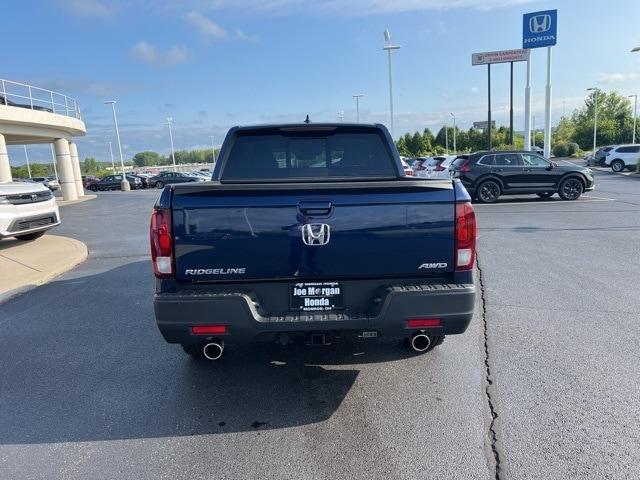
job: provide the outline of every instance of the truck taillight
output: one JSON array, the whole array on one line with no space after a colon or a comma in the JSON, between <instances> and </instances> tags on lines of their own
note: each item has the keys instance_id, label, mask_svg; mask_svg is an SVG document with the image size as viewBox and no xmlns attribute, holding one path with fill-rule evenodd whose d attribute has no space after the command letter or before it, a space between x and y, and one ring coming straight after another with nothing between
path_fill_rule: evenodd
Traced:
<instances>
[{"instance_id":1,"label":"truck taillight","mask_svg":"<svg viewBox=\"0 0 640 480\"><path fill-rule=\"evenodd\" d=\"M456 203L455 208L455 212L456 266L456 271L463 271L473 269L476 250L476 221L473 206L469 201L462 203Z\"/></svg>"},{"instance_id":2,"label":"truck taillight","mask_svg":"<svg viewBox=\"0 0 640 480\"><path fill-rule=\"evenodd\" d=\"M150 242L152 262L155 276L158 278L170 278L173 274L173 240L171 234L171 213L169 209L161 209L155 208L151 216L150 233Z\"/></svg>"}]
</instances>

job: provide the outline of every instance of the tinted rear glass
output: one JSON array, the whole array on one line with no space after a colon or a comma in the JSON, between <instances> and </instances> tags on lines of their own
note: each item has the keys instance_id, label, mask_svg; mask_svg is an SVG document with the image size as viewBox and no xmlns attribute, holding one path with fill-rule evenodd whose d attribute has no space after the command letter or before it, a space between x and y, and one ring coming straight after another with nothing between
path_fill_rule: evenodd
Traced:
<instances>
[{"instance_id":1,"label":"tinted rear glass","mask_svg":"<svg viewBox=\"0 0 640 480\"><path fill-rule=\"evenodd\" d=\"M466 156L459 156L453 161L452 165L455 167L460 167L465 164L468 159L468 157Z\"/></svg>"},{"instance_id":2,"label":"tinted rear glass","mask_svg":"<svg viewBox=\"0 0 640 480\"><path fill-rule=\"evenodd\" d=\"M232 146L221 176L221 180L264 180L310 179L320 181L326 179L376 177L393 177L397 175L391 155L387 149L381 135L374 131L359 131L275 132L270 131L266 134L250 132L244 135L241 131Z\"/></svg>"},{"instance_id":3,"label":"tinted rear glass","mask_svg":"<svg viewBox=\"0 0 640 480\"><path fill-rule=\"evenodd\" d=\"M626 147L621 147L617 149L617 152L620 153L636 153L640 151L640 147L638 146L628 146Z\"/></svg>"}]
</instances>

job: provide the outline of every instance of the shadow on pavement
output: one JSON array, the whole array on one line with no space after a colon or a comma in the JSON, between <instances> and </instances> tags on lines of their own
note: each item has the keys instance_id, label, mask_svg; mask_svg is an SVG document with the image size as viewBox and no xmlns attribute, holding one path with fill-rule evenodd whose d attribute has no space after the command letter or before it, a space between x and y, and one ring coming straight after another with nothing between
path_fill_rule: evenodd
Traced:
<instances>
[{"instance_id":1,"label":"shadow on pavement","mask_svg":"<svg viewBox=\"0 0 640 480\"><path fill-rule=\"evenodd\" d=\"M200 362L183 354L180 345L167 345L156 330L152 307L153 281L147 261L139 261L93 275L69 278L51 283L3 304L0 319L3 331L0 337L0 362L4 371L0 382L0 444L29 444L147 438L249 431L299 426L327 420L339 407L360 373L352 365L396 360L414 355L396 342L354 342L319 348L265 344L230 347L220 362ZM319 365L337 365L341 367L329 368Z\"/></svg>"}]
</instances>

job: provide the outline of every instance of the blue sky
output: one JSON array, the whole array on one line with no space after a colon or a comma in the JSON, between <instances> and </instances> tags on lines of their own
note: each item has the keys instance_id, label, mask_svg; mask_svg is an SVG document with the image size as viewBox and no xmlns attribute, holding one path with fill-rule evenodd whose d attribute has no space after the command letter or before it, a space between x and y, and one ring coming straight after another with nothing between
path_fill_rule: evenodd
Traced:
<instances>
[{"instance_id":1,"label":"blue sky","mask_svg":"<svg viewBox=\"0 0 640 480\"><path fill-rule=\"evenodd\" d=\"M113 140L112 120L103 100L116 99L125 157L147 148L167 153L170 145L164 118L173 116L175 148L207 147L213 137L218 145L229 127L242 124L303 120L308 113L313 121L338 121L338 111L343 110L345 120L355 120L354 93L365 93L361 101L361 121L389 123L386 55L382 50L384 28L391 30L393 42L403 47L394 54L394 79L396 135L426 127L437 130L456 113L461 128L486 118L486 67L471 67L470 53L521 47L522 13L553 8L559 9L558 45L554 50L553 122L560 118L564 103L567 113L584 102L586 88L594 85L628 94L640 93L640 54L630 54L631 47L640 46L640 2L636 0L386 0L34 0L26 1L9 0L3 3L2 78L33 84L63 92L79 101L89 133L78 141L80 155L106 160L109 140ZM492 71L493 116L499 124L508 124L508 65L496 65ZM543 48L533 52L534 112L542 126L546 58ZM515 129L523 129L525 63L515 67ZM31 160L50 160L49 147L29 146ZM12 164L23 163L23 148L9 147Z\"/></svg>"}]
</instances>

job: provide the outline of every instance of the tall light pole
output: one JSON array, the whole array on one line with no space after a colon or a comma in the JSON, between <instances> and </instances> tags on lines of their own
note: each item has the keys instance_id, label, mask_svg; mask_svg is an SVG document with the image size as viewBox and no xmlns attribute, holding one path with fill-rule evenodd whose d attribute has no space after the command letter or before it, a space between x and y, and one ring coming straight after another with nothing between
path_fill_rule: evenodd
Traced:
<instances>
[{"instance_id":1,"label":"tall light pole","mask_svg":"<svg viewBox=\"0 0 640 480\"><path fill-rule=\"evenodd\" d=\"M533 139L531 142L532 147L537 146L536 143L536 135L535 118L535 114L532 114L532 129Z\"/></svg>"},{"instance_id":2,"label":"tall light pole","mask_svg":"<svg viewBox=\"0 0 640 480\"><path fill-rule=\"evenodd\" d=\"M591 87L585 90L590 91L594 91L595 102L594 111L594 119L593 140L593 154L595 157L596 149L597 127L598 104L598 95L599 89L596 87Z\"/></svg>"},{"instance_id":3,"label":"tall light pole","mask_svg":"<svg viewBox=\"0 0 640 480\"><path fill-rule=\"evenodd\" d=\"M445 123L444 129L445 127L445 152L448 156L449 151L448 148L448 127Z\"/></svg>"},{"instance_id":4,"label":"tall light pole","mask_svg":"<svg viewBox=\"0 0 640 480\"><path fill-rule=\"evenodd\" d=\"M638 96L639 95L635 94L633 95L629 95L629 98L634 98L634 105L633 122L633 126L632 143L635 144L636 142L636 129L637 109L637 102Z\"/></svg>"},{"instance_id":5,"label":"tall light pole","mask_svg":"<svg viewBox=\"0 0 640 480\"><path fill-rule=\"evenodd\" d=\"M168 117L166 118L169 132L171 148L173 165L173 170L175 173L176 169L176 165L175 154L173 139L172 132L172 125L173 121L172 117Z\"/></svg>"},{"instance_id":6,"label":"tall light pole","mask_svg":"<svg viewBox=\"0 0 640 480\"><path fill-rule=\"evenodd\" d=\"M390 115L390 127L392 138L394 135L394 120L393 97L393 90L392 67L392 51L400 49L400 46L392 45L390 41L391 41L391 37L390 33L387 28L384 32L384 36L386 43L382 50L386 50L388 54L388 65L389 87Z\"/></svg>"},{"instance_id":7,"label":"tall light pole","mask_svg":"<svg viewBox=\"0 0 640 480\"><path fill-rule=\"evenodd\" d=\"M210 136L212 144L212 155L213 163L215 166L216 160L215 147L214 140L214 136Z\"/></svg>"},{"instance_id":8,"label":"tall light pole","mask_svg":"<svg viewBox=\"0 0 640 480\"><path fill-rule=\"evenodd\" d=\"M359 100L365 95L363 94L355 94L351 96L355 99L356 103L356 110L357 122L355 123L360 123L359 110Z\"/></svg>"},{"instance_id":9,"label":"tall light pole","mask_svg":"<svg viewBox=\"0 0 640 480\"><path fill-rule=\"evenodd\" d=\"M110 104L112 108L115 129L118 145L121 164L122 175L121 190L124 191L130 191L130 185L126 177L124 166L124 162L121 143L118 126L116 113L115 106L116 101L113 100L104 102L104 104Z\"/></svg>"},{"instance_id":10,"label":"tall light pole","mask_svg":"<svg viewBox=\"0 0 640 480\"><path fill-rule=\"evenodd\" d=\"M115 166L113 152L112 147L112 143L110 140L108 143L109 145L110 157L112 165L112 170L115 174Z\"/></svg>"},{"instance_id":11,"label":"tall light pole","mask_svg":"<svg viewBox=\"0 0 640 480\"><path fill-rule=\"evenodd\" d=\"M456 134L456 117L453 112L449 114L453 117L453 153L455 154L457 153Z\"/></svg>"},{"instance_id":12,"label":"tall light pole","mask_svg":"<svg viewBox=\"0 0 640 480\"><path fill-rule=\"evenodd\" d=\"M32 174L31 172L28 154L26 145L23 145L25 155L29 178L30 179L32 178Z\"/></svg>"}]
</instances>

